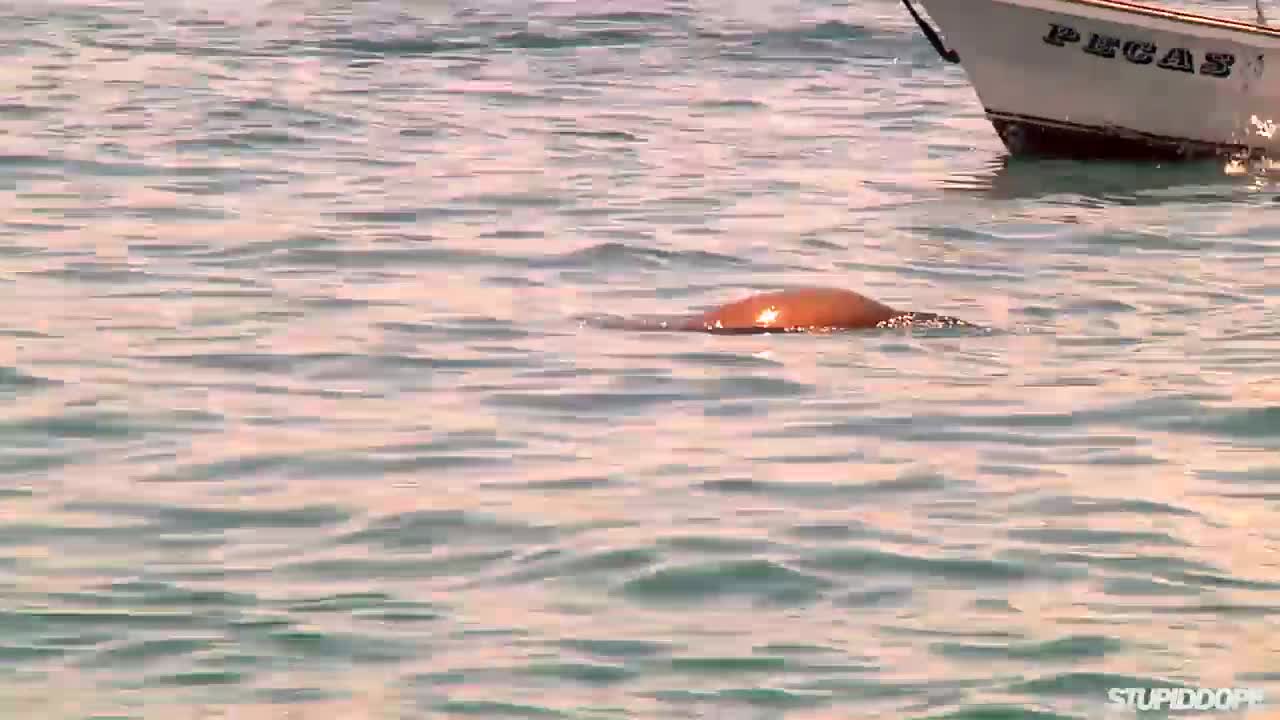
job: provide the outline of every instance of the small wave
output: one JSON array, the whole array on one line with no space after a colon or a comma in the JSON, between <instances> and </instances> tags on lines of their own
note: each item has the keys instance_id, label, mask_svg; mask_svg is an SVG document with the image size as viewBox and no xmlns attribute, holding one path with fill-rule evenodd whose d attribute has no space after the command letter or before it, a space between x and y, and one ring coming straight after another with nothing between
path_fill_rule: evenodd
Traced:
<instances>
[{"instance_id":1,"label":"small wave","mask_svg":"<svg viewBox=\"0 0 1280 720\"><path fill-rule=\"evenodd\" d=\"M488 545L528 544L547 541L557 535L553 528L512 522L489 516L461 511L419 511L402 514L372 522L362 529L344 536L338 540L342 544L365 543L377 544L390 549L427 548L438 546L456 547L473 543Z\"/></svg>"},{"instance_id":2,"label":"small wave","mask_svg":"<svg viewBox=\"0 0 1280 720\"><path fill-rule=\"evenodd\" d=\"M509 391L492 393L484 401L491 405L559 415L566 421L585 421L590 418L652 410L656 407L687 401L693 397L687 393L664 393L649 391L631 392L621 391L611 392L607 391L570 393L561 391L539 392L524 392Z\"/></svg>"},{"instance_id":3,"label":"small wave","mask_svg":"<svg viewBox=\"0 0 1280 720\"><path fill-rule=\"evenodd\" d=\"M578 579L589 577L593 583L601 581L611 575L620 575L632 570L648 568L660 562L660 554L653 549L642 548L619 548L587 553L574 553L564 557L553 557L546 561L535 562L531 566L512 573L498 580L503 584L542 582L563 579Z\"/></svg>"},{"instance_id":4,"label":"small wave","mask_svg":"<svg viewBox=\"0 0 1280 720\"><path fill-rule=\"evenodd\" d=\"M1170 430L1188 433L1224 436L1239 440L1254 440L1272 446L1274 440L1280 440L1280 405L1249 408L1202 408L1200 412L1193 416L1157 419L1151 423Z\"/></svg>"},{"instance_id":5,"label":"small wave","mask_svg":"<svg viewBox=\"0 0 1280 720\"><path fill-rule=\"evenodd\" d=\"M312 43L309 48L338 52L345 54L410 57L430 55L447 52L459 52L485 49L490 46L483 42L474 40L452 40L429 38L399 38L389 39L343 38Z\"/></svg>"},{"instance_id":6,"label":"small wave","mask_svg":"<svg viewBox=\"0 0 1280 720\"><path fill-rule=\"evenodd\" d=\"M651 38L648 34L636 31L620 30L596 30L555 35L532 32L518 32L496 38L497 47L538 50L595 47L612 47L647 43Z\"/></svg>"},{"instance_id":7,"label":"small wave","mask_svg":"<svg viewBox=\"0 0 1280 720\"><path fill-rule=\"evenodd\" d=\"M1139 548L1155 545L1187 547L1189 544L1166 533L1135 531L1105 530L1088 528L1062 528L1036 527L1010 530L1007 534L1010 538L1046 545L1089 547L1112 545Z\"/></svg>"},{"instance_id":8,"label":"small wave","mask_svg":"<svg viewBox=\"0 0 1280 720\"><path fill-rule=\"evenodd\" d=\"M348 513L333 506L317 505L287 508L255 510L227 508L209 508L141 503L76 501L63 505L64 511L80 513L100 513L104 515L139 518L152 522L156 528L170 528L176 531L209 530L219 531L241 528L317 528L334 526L347 521L350 517Z\"/></svg>"},{"instance_id":9,"label":"small wave","mask_svg":"<svg viewBox=\"0 0 1280 720\"><path fill-rule=\"evenodd\" d=\"M904 34L841 21L826 21L814 24L740 32L702 31L700 38L718 43L720 55L726 59L750 62L789 62L831 65L842 65L858 58L891 58L896 56L904 43L912 41Z\"/></svg>"},{"instance_id":10,"label":"small wave","mask_svg":"<svg viewBox=\"0 0 1280 720\"><path fill-rule=\"evenodd\" d=\"M591 656L606 658L646 658L670 653L677 647L669 643L657 641L589 638L571 638L559 641L559 645L565 649Z\"/></svg>"},{"instance_id":11,"label":"small wave","mask_svg":"<svg viewBox=\"0 0 1280 720\"><path fill-rule=\"evenodd\" d=\"M947 487L942 476L927 474L909 474L897 479L877 482L850 484L835 482L804 482L790 481L772 482L744 479L728 479L707 481L702 484L703 489L722 493L745 494L794 498L841 498L845 500L897 495L905 493L938 491Z\"/></svg>"},{"instance_id":12,"label":"small wave","mask_svg":"<svg viewBox=\"0 0 1280 720\"><path fill-rule=\"evenodd\" d=\"M705 30L698 34L708 39L734 41L755 45L788 45L795 47L827 41L842 41L859 39L867 37L872 33L866 26L838 21L824 21L816 24L805 24L783 28L771 28L744 32Z\"/></svg>"},{"instance_id":13,"label":"small wave","mask_svg":"<svg viewBox=\"0 0 1280 720\"><path fill-rule=\"evenodd\" d=\"M1053 495L1039 498L1016 505L1009 510L1015 513L1027 513L1061 517L1074 515L1081 516L1113 514L1196 516L1201 515L1192 510L1164 503L1138 499L1125 499L1098 497Z\"/></svg>"},{"instance_id":14,"label":"small wave","mask_svg":"<svg viewBox=\"0 0 1280 720\"><path fill-rule=\"evenodd\" d=\"M645 599L697 601L728 595L741 595L765 597L784 591L815 592L830 588L833 584L817 576L792 569L768 560L738 560L734 561L680 566L664 568L626 583L623 589L626 594Z\"/></svg>"},{"instance_id":15,"label":"small wave","mask_svg":"<svg viewBox=\"0 0 1280 720\"><path fill-rule=\"evenodd\" d=\"M542 257L534 261L535 267L560 269L579 268L618 267L662 268L671 267L706 268L739 267L749 263L736 257L702 250L671 251L648 247L642 247L616 242L606 242L562 254Z\"/></svg>"},{"instance_id":16,"label":"small wave","mask_svg":"<svg viewBox=\"0 0 1280 720\"><path fill-rule=\"evenodd\" d=\"M980 704L945 714L932 716L934 720L1082 720L1080 716L1063 715L1021 706L1001 704Z\"/></svg>"},{"instance_id":17,"label":"small wave","mask_svg":"<svg viewBox=\"0 0 1280 720\"><path fill-rule=\"evenodd\" d=\"M1106 697L1107 690L1111 688L1143 687L1148 688L1178 688L1187 686L1154 677L1140 677L1110 673L1080 672L1068 672L1047 676L1011 685L1008 689L1011 693L1042 695L1064 695L1094 699Z\"/></svg>"},{"instance_id":18,"label":"small wave","mask_svg":"<svg viewBox=\"0 0 1280 720\"><path fill-rule=\"evenodd\" d=\"M6 389L12 391L37 389L52 386L61 385L62 381L51 379L29 374L13 367L0 366L0 390Z\"/></svg>"},{"instance_id":19,"label":"small wave","mask_svg":"<svg viewBox=\"0 0 1280 720\"><path fill-rule=\"evenodd\" d=\"M882 574L919 575L988 582L1028 580L1048 576L1047 568L1039 568L1026 564L980 558L958 557L925 557L878 550L852 548L820 551L799 563L802 567L834 573L863 575Z\"/></svg>"},{"instance_id":20,"label":"small wave","mask_svg":"<svg viewBox=\"0 0 1280 720\"><path fill-rule=\"evenodd\" d=\"M205 430L221 421L223 416L203 412L187 411L174 411L151 417L115 411L95 410L68 411L54 414L0 421L0 433L10 438L71 439L94 439L105 440L137 438L152 433L162 434L169 433L181 434Z\"/></svg>"},{"instance_id":21,"label":"small wave","mask_svg":"<svg viewBox=\"0 0 1280 720\"><path fill-rule=\"evenodd\" d=\"M524 30L505 32L486 37L482 36L461 39L422 36L382 38L336 38L307 44L304 48L345 55L388 57L418 57L456 53L481 53L504 50L528 50L532 51L603 47L614 47L643 44L652 41L652 34L637 30L611 28L603 29L570 30L556 34ZM463 27L474 31L480 29Z\"/></svg>"},{"instance_id":22,"label":"small wave","mask_svg":"<svg viewBox=\"0 0 1280 720\"><path fill-rule=\"evenodd\" d=\"M432 706L434 710L449 716L473 716L487 720L503 718L569 718L567 714L548 707L528 704L510 703L487 700L452 700L438 703Z\"/></svg>"},{"instance_id":23,"label":"small wave","mask_svg":"<svg viewBox=\"0 0 1280 720\"><path fill-rule=\"evenodd\" d=\"M55 108L46 106L32 105L21 103L7 102L9 103L0 103L0 117L10 120L23 120L40 118L55 112Z\"/></svg>"},{"instance_id":24,"label":"small wave","mask_svg":"<svg viewBox=\"0 0 1280 720\"><path fill-rule=\"evenodd\" d=\"M1124 649L1125 644L1117 640L1103 636L1089 635L1074 635L1055 640L1026 644L982 644L945 642L935 644L930 650L940 655L959 658L994 658L1046 662L1104 657Z\"/></svg>"}]
</instances>

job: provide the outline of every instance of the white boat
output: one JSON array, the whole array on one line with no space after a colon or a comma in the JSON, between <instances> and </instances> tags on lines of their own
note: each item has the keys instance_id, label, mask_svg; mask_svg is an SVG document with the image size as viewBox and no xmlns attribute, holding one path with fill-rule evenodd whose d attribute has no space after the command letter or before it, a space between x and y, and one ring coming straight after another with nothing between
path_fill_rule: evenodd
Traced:
<instances>
[{"instance_id":1,"label":"white boat","mask_svg":"<svg viewBox=\"0 0 1280 720\"><path fill-rule=\"evenodd\" d=\"M1244 155L1280 157L1280 68L1280 31L1261 24L1213 17L1119 0L919 0L937 25L937 33L907 0L902 0L940 56L962 66L987 115L1010 154L1111 159L1182 159Z\"/></svg>"}]
</instances>

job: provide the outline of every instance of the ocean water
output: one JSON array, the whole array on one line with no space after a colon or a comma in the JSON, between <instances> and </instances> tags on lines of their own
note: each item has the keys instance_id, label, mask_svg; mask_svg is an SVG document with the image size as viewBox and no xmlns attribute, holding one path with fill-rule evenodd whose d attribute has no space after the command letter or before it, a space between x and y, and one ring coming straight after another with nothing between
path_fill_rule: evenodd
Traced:
<instances>
[{"instance_id":1,"label":"ocean water","mask_svg":"<svg viewBox=\"0 0 1280 720\"><path fill-rule=\"evenodd\" d=\"M1280 703L1280 186L1271 174L1210 164L1163 166L1008 161L959 67L943 64L893 0L462 2L8 0L0 10L0 718L767 720L1135 717L1106 705L1111 686L1261 687ZM812 284L850 287L895 306L956 315L993 331L733 337L610 331L582 317L685 312L765 289Z\"/></svg>"}]
</instances>

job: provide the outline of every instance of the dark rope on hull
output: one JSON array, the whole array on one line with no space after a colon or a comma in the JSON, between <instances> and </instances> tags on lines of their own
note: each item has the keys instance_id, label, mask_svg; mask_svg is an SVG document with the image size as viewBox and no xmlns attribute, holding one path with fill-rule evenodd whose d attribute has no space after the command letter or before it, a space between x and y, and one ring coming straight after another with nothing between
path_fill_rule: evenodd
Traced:
<instances>
[{"instance_id":1,"label":"dark rope on hull","mask_svg":"<svg viewBox=\"0 0 1280 720\"><path fill-rule=\"evenodd\" d=\"M909 0L903 0L903 3L932 46L942 59L950 63L959 63L959 55L953 50L945 47L941 38L928 22L922 17Z\"/></svg>"}]
</instances>

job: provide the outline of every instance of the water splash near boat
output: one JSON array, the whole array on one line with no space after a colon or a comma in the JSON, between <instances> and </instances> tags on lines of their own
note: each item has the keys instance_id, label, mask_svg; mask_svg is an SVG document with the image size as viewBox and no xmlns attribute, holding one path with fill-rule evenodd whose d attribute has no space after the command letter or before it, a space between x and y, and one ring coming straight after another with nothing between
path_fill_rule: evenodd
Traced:
<instances>
[{"instance_id":1,"label":"water splash near boat","mask_svg":"<svg viewBox=\"0 0 1280 720\"><path fill-rule=\"evenodd\" d=\"M1280 175L1280 162L1265 154L1256 154L1241 153L1228 158L1223 168L1224 175L1235 177L1252 177L1259 183L1267 183Z\"/></svg>"}]
</instances>

